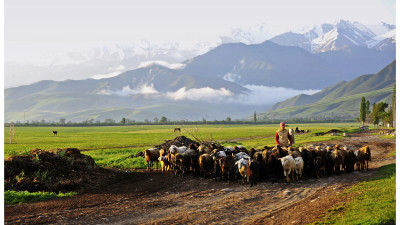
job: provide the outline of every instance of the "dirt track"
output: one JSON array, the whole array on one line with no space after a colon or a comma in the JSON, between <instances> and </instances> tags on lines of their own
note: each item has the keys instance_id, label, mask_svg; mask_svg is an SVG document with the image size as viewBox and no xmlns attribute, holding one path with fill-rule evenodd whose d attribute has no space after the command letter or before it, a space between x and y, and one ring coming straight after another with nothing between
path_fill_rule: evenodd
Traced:
<instances>
[{"instance_id":1,"label":"dirt track","mask_svg":"<svg viewBox=\"0 0 400 225\"><path fill-rule=\"evenodd\" d=\"M253 187L246 185L241 185L240 181L226 182L189 176L183 177L165 173L130 172L121 173L101 188L94 189L74 197L27 204L5 205L5 224L33 224L40 223L63 224L221 224L302 224L311 222L334 204L345 201L345 197L338 197L338 193L358 182L374 176L377 167L395 162L395 158L387 156L395 150L395 139L381 139L371 134L371 131L356 134L339 142L331 141L322 143L335 143L355 147L370 145L372 153L372 162L369 171L356 172L317 179L302 179L298 182L286 183L283 180L277 183L263 182Z\"/></svg>"}]
</instances>

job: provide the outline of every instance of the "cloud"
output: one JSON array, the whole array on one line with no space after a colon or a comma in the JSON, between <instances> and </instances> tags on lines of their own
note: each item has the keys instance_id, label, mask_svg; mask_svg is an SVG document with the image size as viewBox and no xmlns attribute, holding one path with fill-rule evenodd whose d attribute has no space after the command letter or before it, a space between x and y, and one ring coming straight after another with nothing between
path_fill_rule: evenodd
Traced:
<instances>
[{"instance_id":1,"label":"cloud","mask_svg":"<svg viewBox=\"0 0 400 225\"><path fill-rule=\"evenodd\" d=\"M289 88L279 87L271 87L259 85L245 85L245 87L251 91L245 94L240 94L235 100L235 102L240 103L246 105L267 105L274 104L278 102L282 101L300 94L305 94L310 95L320 91L321 90L297 90Z\"/></svg>"},{"instance_id":2,"label":"cloud","mask_svg":"<svg viewBox=\"0 0 400 225\"><path fill-rule=\"evenodd\" d=\"M153 61L151 61L141 62L137 68L142 68L147 67L153 65L160 65L167 68L172 69L183 69L186 65L187 64L173 63L169 63L165 61L157 60Z\"/></svg>"},{"instance_id":3,"label":"cloud","mask_svg":"<svg viewBox=\"0 0 400 225\"><path fill-rule=\"evenodd\" d=\"M194 100L201 101L218 102L223 100L234 95L232 92L224 88L216 89L215 89L208 87L200 88L196 89L196 88L186 90L186 87L182 87L184 88L181 88L175 92L167 92L166 95L169 98L175 100Z\"/></svg>"},{"instance_id":4,"label":"cloud","mask_svg":"<svg viewBox=\"0 0 400 225\"><path fill-rule=\"evenodd\" d=\"M238 74L236 74L228 72L228 73L223 76L223 79L231 82L235 82L241 79L241 76Z\"/></svg>"},{"instance_id":5,"label":"cloud","mask_svg":"<svg viewBox=\"0 0 400 225\"><path fill-rule=\"evenodd\" d=\"M128 86L130 85L125 86L120 90L114 91L106 89L102 89L102 90L98 92L98 94L103 95L116 95L124 97L137 94L155 94L160 93L155 89L153 84L147 85L149 84L144 84L135 89L132 89Z\"/></svg>"},{"instance_id":6,"label":"cloud","mask_svg":"<svg viewBox=\"0 0 400 225\"><path fill-rule=\"evenodd\" d=\"M236 95L231 91L225 88L214 89L209 87L187 89L186 87L183 87L174 92L159 93L154 87L154 84L143 84L132 90L129 85L124 86L121 90L115 90L103 89L97 93L101 95L116 95L124 97L139 94L145 95L150 94L157 94L157 97L165 97L170 100L179 101L187 100L203 102L225 103L232 104L260 106L268 106L295 96L302 94L311 95L321 90L298 90L281 87L271 87L259 85L245 85L245 87L251 91L245 93Z\"/></svg>"},{"instance_id":7,"label":"cloud","mask_svg":"<svg viewBox=\"0 0 400 225\"><path fill-rule=\"evenodd\" d=\"M94 75L90 78L97 79L101 79L114 77L122 73L125 69L126 68L122 65L118 65L120 66L113 67L109 67L108 70L113 72L111 72L107 74L102 74Z\"/></svg>"}]
</instances>

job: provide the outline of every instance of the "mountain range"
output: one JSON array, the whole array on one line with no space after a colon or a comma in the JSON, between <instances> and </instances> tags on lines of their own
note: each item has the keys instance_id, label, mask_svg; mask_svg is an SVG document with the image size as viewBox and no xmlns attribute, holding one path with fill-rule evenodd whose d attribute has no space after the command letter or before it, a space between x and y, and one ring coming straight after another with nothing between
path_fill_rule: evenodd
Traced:
<instances>
[{"instance_id":1,"label":"mountain range","mask_svg":"<svg viewBox=\"0 0 400 225\"><path fill-rule=\"evenodd\" d=\"M359 106L361 101L361 97L364 96L369 100L371 105L378 102L383 101L390 104L394 86L396 82L396 62L394 61L377 73L375 74L362 75L348 82L344 81L338 83L321 91L311 95L302 94L288 99L282 102L277 103L268 109L267 113L260 115L260 118L268 119L309 118L313 117L315 118L330 117L353 118L358 116L359 112Z\"/></svg>"},{"instance_id":2,"label":"mountain range","mask_svg":"<svg viewBox=\"0 0 400 225\"><path fill-rule=\"evenodd\" d=\"M313 93L331 86L331 85L344 80L351 80L363 74L376 73L395 59L395 48L388 47L396 44L394 39L381 39L386 35L384 25L374 29L378 31L366 30L358 24L339 24L350 22L342 21L335 25L321 25L320 29L314 29L315 38L310 41L332 34L334 29L339 34L333 42L324 46L336 46L336 48L315 51L296 45L297 42L282 44L275 43L285 35L257 44L229 43L221 45L203 54L184 61L173 67L155 62L144 65L140 68L123 72L116 76L96 79L53 81L45 80L33 84L5 89L5 121L42 120L58 121L60 117L69 121L81 121L89 119L102 120L110 118L116 120L126 117L132 120L141 120L164 116L172 120L224 119L229 116L234 119L245 118L255 111L260 112L265 111L274 104L302 93ZM356 34L365 31L357 40L354 36L352 39L366 44L352 45L339 40L351 34ZM373 40L388 43L387 47L378 48L371 44ZM53 71L56 77L59 71ZM314 49L324 49L319 47Z\"/></svg>"},{"instance_id":3,"label":"mountain range","mask_svg":"<svg viewBox=\"0 0 400 225\"><path fill-rule=\"evenodd\" d=\"M357 22L353 22L341 20L335 24L324 24L316 26L312 29L302 33L297 33L289 32L281 34L270 39L271 41L284 46L297 46L313 53L318 53L338 50L347 51L353 47L365 47L369 49L376 49L382 51L395 51L396 33L396 26L383 23L373 26L366 26Z\"/></svg>"}]
</instances>

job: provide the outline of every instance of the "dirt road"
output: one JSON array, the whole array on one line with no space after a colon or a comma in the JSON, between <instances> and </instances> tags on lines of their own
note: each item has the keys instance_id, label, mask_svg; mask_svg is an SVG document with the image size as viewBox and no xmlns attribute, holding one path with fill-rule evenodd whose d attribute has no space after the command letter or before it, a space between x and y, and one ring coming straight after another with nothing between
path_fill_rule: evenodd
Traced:
<instances>
[{"instance_id":1,"label":"dirt road","mask_svg":"<svg viewBox=\"0 0 400 225\"><path fill-rule=\"evenodd\" d=\"M345 197L337 195L345 189L361 181L374 176L377 169L381 166L395 162L395 158L388 155L395 150L395 139L381 139L370 131L365 131L351 136L339 142L331 141L322 143L334 143L358 148L366 145L370 146L372 153L372 162L369 171L355 172L318 179L310 179L304 178L297 182L287 183L283 180L277 183L263 182L253 187L246 185L241 185L240 181L226 182L189 176L183 177L165 173L131 172L121 173L102 187L93 189L74 197L27 204L18 204L5 206L5 224L36 224L40 223L63 224L226 224L304 224L310 222L334 204L346 201Z\"/></svg>"}]
</instances>

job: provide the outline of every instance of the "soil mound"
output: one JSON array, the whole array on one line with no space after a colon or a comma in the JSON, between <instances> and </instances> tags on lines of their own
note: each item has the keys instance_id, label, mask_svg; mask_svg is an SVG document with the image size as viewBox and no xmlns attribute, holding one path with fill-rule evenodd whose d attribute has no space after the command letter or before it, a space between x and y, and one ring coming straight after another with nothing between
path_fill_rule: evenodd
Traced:
<instances>
[{"instance_id":1,"label":"soil mound","mask_svg":"<svg viewBox=\"0 0 400 225\"><path fill-rule=\"evenodd\" d=\"M160 145L156 145L155 147L161 149L161 148L170 149L168 148L172 145L175 145L179 147L182 146L189 146L191 144L199 144L199 143L188 138L184 136L179 136L175 138L176 139L166 141L166 142Z\"/></svg>"},{"instance_id":2,"label":"soil mound","mask_svg":"<svg viewBox=\"0 0 400 225\"><path fill-rule=\"evenodd\" d=\"M343 131L335 129L331 129L333 130L330 130L326 132L320 132L314 133L314 136L320 136L328 134L334 134L343 133Z\"/></svg>"},{"instance_id":3,"label":"soil mound","mask_svg":"<svg viewBox=\"0 0 400 225\"><path fill-rule=\"evenodd\" d=\"M5 160L5 175L4 180L5 190L28 191L32 192L41 191L59 192L80 191L87 187L96 186L98 179L92 179L100 174L108 173L105 169L98 167L90 156L81 154L79 150L75 148L67 148L47 151L39 149L32 150L28 156L13 156Z\"/></svg>"}]
</instances>

